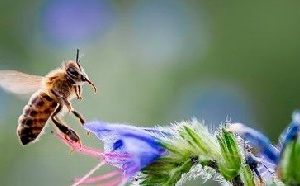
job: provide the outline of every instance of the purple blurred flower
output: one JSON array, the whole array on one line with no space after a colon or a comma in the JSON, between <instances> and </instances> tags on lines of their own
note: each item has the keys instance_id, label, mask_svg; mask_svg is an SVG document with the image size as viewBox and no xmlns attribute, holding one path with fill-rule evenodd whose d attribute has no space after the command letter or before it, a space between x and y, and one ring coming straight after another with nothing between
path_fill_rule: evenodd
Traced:
<instances>
[{"instance_id":1,"label":"purple blurred flower","mask_svg":"<svg viewBox=\"0 0 300 186\"><path fill-rule=\"evenodd\" d=\"M114 12L110 2L106 0L102 1L92 0L83 1L77 0L66 0L62 1L58 0L47 0L43 5L41 15L41 20L42 32L46 39L50 42L61 45L69 45L80 44L84 42L90 41L94 41L98 36L106 32L114 20Z\"/></svg>"},{"instance_id":2,"label":"purple blurred flower","mask_svg":"<svg viewBox=\"0 0 300 186\"><path fill-rule=\"evenodd\" d=\"M139 171L143 168L150 164L160 157L166 153L164 149L158 142L156 138L146 129L134 127L126 125L116 124L110 124L105 122L98 121L94 122L89 122L84 125L85 129L95 134L98 138L104 142L104 151L107 153L112 153L128 155L132 158L126 158L106 157L106 162L115 166L123 170L124 175L129 178L135 175Z\"/></svg>"}]
</instances>

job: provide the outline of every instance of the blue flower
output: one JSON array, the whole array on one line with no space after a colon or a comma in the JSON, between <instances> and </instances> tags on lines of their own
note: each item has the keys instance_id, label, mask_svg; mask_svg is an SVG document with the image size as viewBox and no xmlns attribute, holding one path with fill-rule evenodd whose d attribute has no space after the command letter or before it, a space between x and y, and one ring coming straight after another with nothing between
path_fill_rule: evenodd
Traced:
<instances>
[{"instance_id":1,"label":"blue flower","mask_svg":"<svg viewBox=\"0 0 300 186\"><path fill-rule=\"evenodd\" d=\"M282 169L288 169L288 166L286 166L291 160L284 156L285 151L288 145L297 140L299 134L300 124L300 112L294 112L292 116L292 122L288 126L282 133L279 138L279 144L275 146L271 144L270 140L265 135L260 132L255 130L240 123L234 123L229 125L228 130L236 133L241 136L244 140L249 142L251 146L255 148L258 152L257 157L258 155L260 165L258 169L259 169L260 176L264 177L265 180L268 180L275 175L276 170L279 170L281 172L288 173L287 170ZM293 160L296 165L300 161ZM289 149L289 152L296 152ZM285 177L289 177L286 174Z\"/></svg>"},{"instance_id":2,"label":"blue flower","mask_svg":"<svg viewBox=\"0 0 300 186\"><path fill-rule=\"evenodd\" d=\"M260 155L261 155L265 157L271 162L275 164L278 162L279 152L271 143L269 139L265 135L260 132L255 130L240 123L234 123L229 126L229 130L234 132L238 134L244 139L250 142L251 145L259 150Z\"/></svg>"},{"instance_id":3,"label":"blue flower","mask_svg":"<svg viewBox=\"0 0 300 186\"><path fill-rule=\"evenodd\" d=\"M112 124L100 121L93 122L89 122L84 125L85 129L96 135L100 140L104 142L104 153L114 153L120 155L127 155L130 157L114 156L106 156L105 160L106 162L123 170L124 175L129 178L135 175L139 171L148 165L152 163L157 159L166 154L165 150L159 143L156 138L152 135L153 129L149 130L144 128L140 128L126 125L118 124Z\"/></svg>"},{"instance_id":4,"label":"blue flower","mask_svg":"<svg viewBox=\"0 0 300 186\"><path fill-rule=\"evenodd\" d=\"M280 136L279 141L279 146L284 149L287 143L291 141L296 139L297 138L300 126L300 113L296 111L295 111L292 116L292 121L289 125L282 133Z\"/></svg>"}]
</instances>

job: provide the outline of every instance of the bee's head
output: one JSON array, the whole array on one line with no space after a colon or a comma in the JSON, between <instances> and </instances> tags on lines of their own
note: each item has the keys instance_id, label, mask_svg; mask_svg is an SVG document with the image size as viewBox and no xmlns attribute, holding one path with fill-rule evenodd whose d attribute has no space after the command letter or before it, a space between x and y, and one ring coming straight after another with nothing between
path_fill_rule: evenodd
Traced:
<instances>
[{"instance_id":1,"label":"bee's head","mask_svg":"<svg viewBox=\"0 0 300 186\"><path fill-rule=\"evenodd\" d=\"M67 63L66 63L64 67L66 72L67 78L71 80L73 84L80 84L86 82L92 86L94 86L93 87L96 93L96 88L94 84L90 81L86 73L85 73L83 68L81 67L79 57L79 49L77 49L76 60L77 61L70 61Z\"/></svg>"}]
</instances>

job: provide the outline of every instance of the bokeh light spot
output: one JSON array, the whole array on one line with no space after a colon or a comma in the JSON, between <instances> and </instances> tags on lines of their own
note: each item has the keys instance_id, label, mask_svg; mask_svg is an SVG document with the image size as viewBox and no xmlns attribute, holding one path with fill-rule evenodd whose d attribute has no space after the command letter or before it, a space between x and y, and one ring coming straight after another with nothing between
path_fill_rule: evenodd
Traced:
<instances>
[{"instance_id":1,"label":"bokeh light spot","mask_svg":"<svg viewBox=\"0 0 300 186\"><path fill-rule=\"evenodd\" d=\"M41 23L43 36L49 41L58 44L66 45L79 44L83 42L91 41L108 30L109 26L112 24L114 15L112 8L109 3L109 1L85 0L87 1L75 0L48 0L45 4L42 9Z\"/></svg>"}]
</instances>

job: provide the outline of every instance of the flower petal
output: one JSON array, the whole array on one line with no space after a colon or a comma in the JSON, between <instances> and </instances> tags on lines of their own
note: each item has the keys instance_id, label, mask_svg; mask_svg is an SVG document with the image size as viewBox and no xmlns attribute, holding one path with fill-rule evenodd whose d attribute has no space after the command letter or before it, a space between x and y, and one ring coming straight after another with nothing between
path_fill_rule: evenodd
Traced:
<instances>
[{"instance_id":1,"label":"flower petal","mask_svg":"<svg viewBox=\"0 0 300 186\"><path fill-rule=\"evenodd\" d=\"M282 149L284 149L287 143L295 139L298 135L299 130L300 126L300 112L296 111L292 113L292 121L289 125L282 133L280 136L279 141L279 145L280 145Z\"/></svg>"},{"instance_id":2,"label":"flower petal","mask_svg":"<svg viewBox=\"0 0 300 186\"><path fill-rule=\"evenodd\" d=\"M120 124L112 124L104 122L98 121L100 122L94 121L96 122L89 122L84 125L85 129L95 134L98 138L104 142L104 148L105 152L112 152L124 154L129 154L132 158L126 158L106 157L106 161L111 164L117 167L123 169L125 175L131 176L161 156L165 153L165 151L158 142L156 138L149 132L144 129Z\"/></svg>"},{"instance_id":3,"label":"flower petal","mask_svg":"<svg viewBox=\"0 0 300 186\"><path fill-rule=\"evenodd\" d=\"M246 140L250 142L252 146L253 146L259 150L259 153L267 158L268 158L269 161L275 164L277 164L279 157L279 151L272 145L267 137L260 132L255 130L240 123L232 123L234 124L230 124L228 130L234 132L238 134Z\"/></svg>"}]
</instances>

